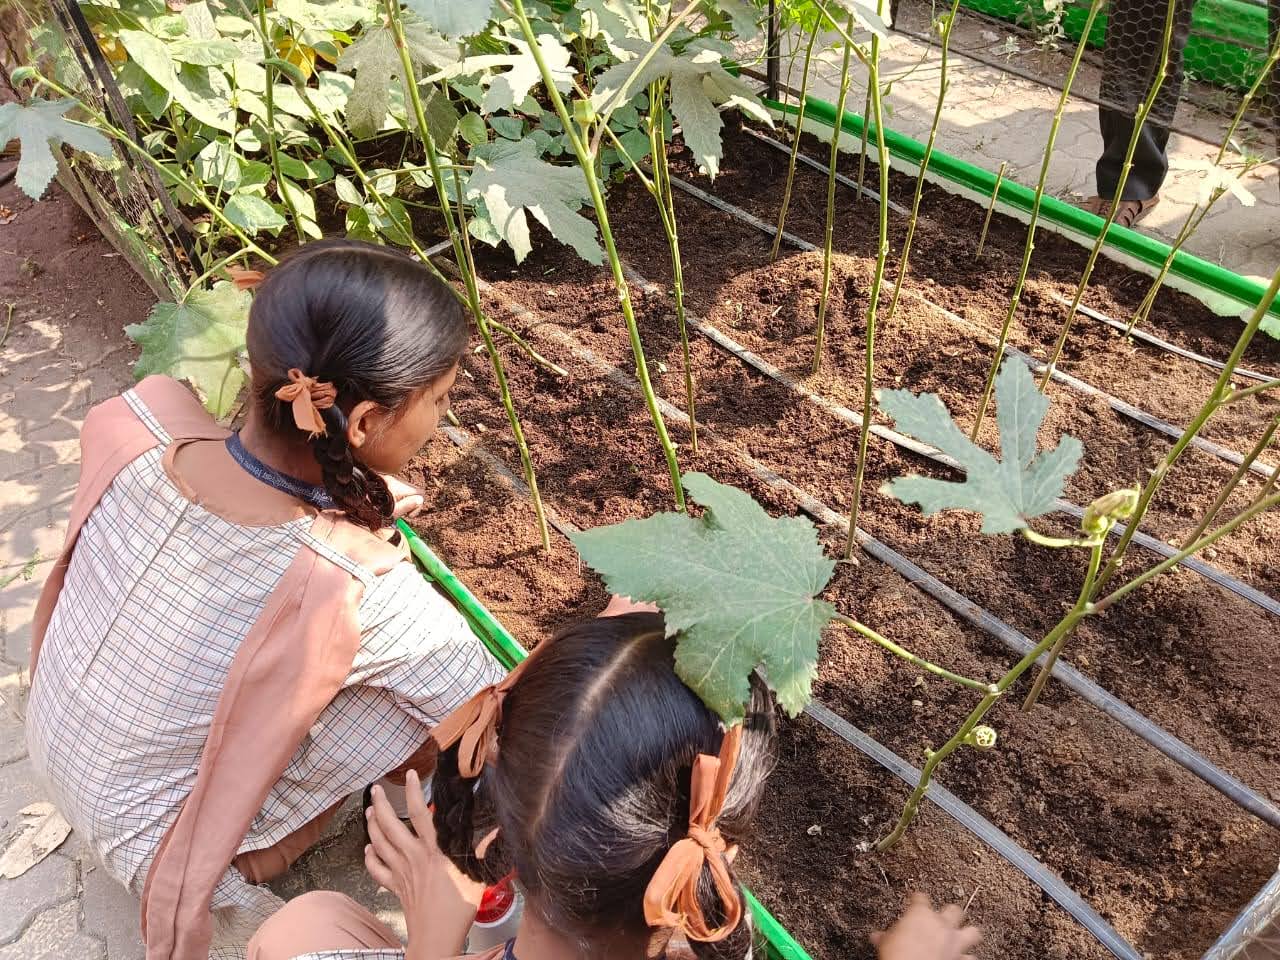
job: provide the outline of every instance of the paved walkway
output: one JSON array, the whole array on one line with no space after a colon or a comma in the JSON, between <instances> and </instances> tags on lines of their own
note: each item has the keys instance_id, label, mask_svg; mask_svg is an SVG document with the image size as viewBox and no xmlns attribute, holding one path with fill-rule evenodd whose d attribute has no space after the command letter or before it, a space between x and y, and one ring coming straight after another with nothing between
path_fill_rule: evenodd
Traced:
<instances>
[{"instance_id":1,"label":"paved walkway","mask_svg":"<svg viewBox=\"0 0 1280 960\"><path fill-rule=\"evenodd\" d=\"M153 300L149 293L67 196L55 190L37 206L9 186L0 190L0 222L0 491L0 759L0 852L23 829L22 810L44 798L26 756L22 723L32 615L40 586L62 543L68 509L79 475L78 433L88 407L130 386L134 347L122 334L124 324L142 321ZM73 834L56 852L16 880L0 879L0 960L142 960L138 903L99 866L81 839ZM351 805L319 848L275 886L287 898L314 887L343 889L375 908L392 927L403 927L393 898L377 892L363 869L358 804Z\"/></svg>"},{"instance_id":2,"label":"paved walkway","mask_svg":"<svg viewBox=\"0 0 1280 960\"><path fill-rule=\"evenodd\" d=\"M1059 89L1015 76L965 56L964 50L1042 76L1064 75L1071 50L1042 57L1027 40L962 11L953 35L948 71L949 87L936 148L992 172L1007 160L1007 177L1033 187L1039 175L1048 128L1059 98ZM1183 249L1266 283L1280 262L1280 173L1274 163L1254 169L1242 182L1257 201L1251 208L1230 196L1220 199ZM1138 228L1172 244L1198 195L1204 170L1196 165L1212 162L1230 119L1183 101L1174 122L1204 139L1173 133L1169 145L1171 172L1161 193L1162 201L1141 223ZM937 47L895 32L882 47L884 82L894 79L887 102L892 110L887 126L922 141L927 139L937 99L940 53ZM1070 203L1095 194L1094 167L1102 145L1096 105L1072 96L1065 111L1047 181L1048 192ZM829 54L811 80L811 93L833 103L837 99L839 59ZM917 34L929 34L928 4L904 0L898 26ZM866 72L856 65L846 108L861 114L865 102ZM1100 75L1094 67L1083 65L1072 89L1096 95ZM1242 138L1254 143L1260 155L1274 158L1273 137L1245 128ZM801 61L798 57L790 85L799 88ZM794 37L783 37L784 54L792 49Z\"/></svg>"}]
</instances>

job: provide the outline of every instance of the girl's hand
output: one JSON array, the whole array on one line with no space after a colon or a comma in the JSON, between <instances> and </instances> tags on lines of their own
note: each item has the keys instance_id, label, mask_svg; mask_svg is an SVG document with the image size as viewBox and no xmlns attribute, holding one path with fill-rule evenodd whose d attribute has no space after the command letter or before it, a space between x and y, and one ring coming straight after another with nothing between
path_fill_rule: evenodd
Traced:
<instances>
[{"instance_id":1,"label":"girl's hand","mask_svg":"<svg viewBox=\"0 0 1280 960\"><path fill-rule=\"evenodd\" d=\"M882 960L972 960L973 955L967 952L981 940L981 931L973 926L964 926L964 910L955 904L938 911L933 910L929 897L921 893L911 895L906 912L888 931L871 933L871 940Z\"/></svg>"},{"instance_id":2,"label":"girl's hand","mask_svg":"<svg viewBox=\"0 0 1280 960\"><path fill-rule=\"evenodd\" d=\"M421 510L424 504L424 498L423 491L394 476L388 475L382 475L394 502L393 517L399 518L411 516Z\"/></svg>"},{"instance_id":3,"label":"girl's hand","mask_svg":"<svg viewBox=\"0 0 1280 960\"><path fill-rule=\"evenodd\" d=\"M411 955L431 956L418 951L428 946L441 951L438 956L451 956L459 952L480 902L484 886L464 876L438 848L431 813L426 803L417 773L411 770L406 777L407 805L413 831L400 821L382 789L376 785L372 788L372 805L366 812L371 843L365 849L365 866L376 883L394 893L403 907L410 936Z\"/></svg>"}]
</instances>

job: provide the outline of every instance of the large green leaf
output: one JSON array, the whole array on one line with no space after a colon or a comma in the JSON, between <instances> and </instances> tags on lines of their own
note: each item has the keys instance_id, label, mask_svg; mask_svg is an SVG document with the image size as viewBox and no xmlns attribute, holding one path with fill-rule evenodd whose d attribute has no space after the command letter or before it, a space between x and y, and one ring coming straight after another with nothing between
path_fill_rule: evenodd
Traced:
<instances>
[{"instance_id":1,"label":"large green leaf","mask_svg":"<svg viewBox=\"0 0 1280 960\"><path fill-rule=\"evenodd\" d=\"M1073 473L1083 452L1080 442L1071 436L1062 436L1056 448L1040 454L1037 436L1050 402L1039 390L1027 365L1018 358L1009 358L1003 365L995 382L1002 461L997 462L992 455L972 442L952 420L942 401L935 394L914 395L905 390L882 391L879 406L894 419L899 431L933 446L957 460L967 473L964 482L951 482L911 475L891 481L882 490L904 502L917 503L926 515L949 509L968 509L983 514L982 531L993 535L1026 528L1030 519L1052 511L1067 479Z\"/></svg>"},{"instance_id":2,"label":"large green leaf","mask_svg":"<svg viewBox=\"0 0 1280 960\"><path fill-rule=\"evenodd\" d=\"M246 378L237 359L244 350L250 295L225 280L208 290L192 290L182 303L161 302L155 305L144 323L125 327L126 334L141 346L141 354L133 369L139 379L151 374L163 374L189 381L201 396L207 409L216 417L223 417L229 412Z\"/></svg>"},{"instance_id":3,"label":"large green leaf","mask_svg":"<svg viewBox=\"0 0 1280 960\"><path fill-rule=\"evenodd\" d=\"M721 135L723 123L717 105L727 103L770 125L772 121L749 85L722 68L720 52L693 44L678 55L666 44L645 66L640 67L640 56L648 47L642 42L630 40L620 42L635 58L617 64L603 72L597 80L591 99L599 112L619 107L653 81L663 77L670 77L671 112L681 125L684 139L700 168L714 179L723 153Z\"/></svg>"},{"instance_id":4,"label":"large green leaf","mask_svg":"<svg viewBox=\"0 0 1280 960\"><path fill-rule=\"evenodd\" d=\"M450 37L468 37L483 31L493 16L493 0L406 0L406 6L442 35Z\"/></svg>"},{"instance_id":5,"label":"large green leaf","mask_svg":"<svg viewBox=\"0 0 1280 960\"><path fill-rule=\"evenodd\" d=\"M156 83L172 94L174 100L199 121L224 132L233 132L235 128L235 112L230 103L232 90L226 78L218 69L178 63L174 58L168 44L149 33L139 30L121 30L118 37L131 57Z\"/></svg>"},{"instance_id":6,"label":"large green leaf","mask_svg":"<svg viewBox=\"0 0 1280 960\"><path fill-rule=\"evenodd\" d=\"M810 699L820 632L836 613L834 606L818 598L833 574L835 563L823 553L813 524L801 518L772 518L749 495L696 472L683 476L686 491L706 509L699 520L682 513L667 513L574 534L573 541L586 563L601 574L611 592L656 604L663 610L668 634L679 634L675 665L681 678L714 710L730 723L742 718L749 695L749 675L759 667L776 693L780 704L795 717Z\"/></svg>"},{"instance_id":7,"label":"large green leaf","mask_svg":"<svg viewBox=\"0 0 1280 960\"><path fill-rule=\"evenodd\" d=\"M562 167L542 162L537 156L537 146L531 139L519 141L497 141L488 149L486 158L479 158L467 184L467 197L482 197L495 227L510 246L519 262L531 251L527 211L546 227L557 240L570 246L588 262L598 265L603 262L603 252L597 240L596 225L575 211L590 197L582 172L576 167Z\"/></svg>"},{"instance_id":8,"label":"large green leaf","mask_svg":"<svg viewBox=\"0 0 1280 960\"><path fill-rule=\"evenodd\" d=\"M113 156L109 141L97 130L67 120L64 115L74 104L71 100L33 100L23 104L10 102L0 105L0 150L16 139L21 142L21 153L15 179L19 188L35 201L40 198L57 171L57 160L53 150L63 144L106 158Z\"/></svg>"},{"instance_id":9,"label":"large green leaf","mask_svg":"<svg viewBox=\"0 0 1280 960\"><path fill-rule=\"evenodd\" d=\"M506 59L505 65L510 69L491 77L481 110L486 113L513 109L524 101L534 87L541 83L542 78L539 66L530 51L529 45L522 39L508 37L507 41L517 49L518 54ZM558 90L565 91L571 86L573 77L569 51L553 35L543 34L538 37L539 51L551 74Z\"/></svg>"},{"instance_id":10,"label":"large green leaf","mask_svg":"<svg viewBox=\"0 0 1280 960\"><path fill-rule=\"evenodd\" d=\"M344 51L337 64L337 70L355 73L355 83L346 100L346 114L348 125L357 136L371 136L382 129L388 112L393 81L398 81L402 89L406 79L392 28L385 23L368 29L361 38ZM432 32L422 22L410 21L404 24L405 40L412 64L440 67L455 63L459 56L456 46Z\"/></svg>"},{"instance_id":11,"label":"large green leaf","mask_svg":"<svg viewBox=\"0 0 1280 960\"><path fill-rule=\"evenodd\" d=\"M262 231L275 233L285 226L286 222L273 206L260 197L253 194L242 193L234 196L228 201L224 209L224 213L228 219L251 237Z\"/></svg>"}]
</instances>

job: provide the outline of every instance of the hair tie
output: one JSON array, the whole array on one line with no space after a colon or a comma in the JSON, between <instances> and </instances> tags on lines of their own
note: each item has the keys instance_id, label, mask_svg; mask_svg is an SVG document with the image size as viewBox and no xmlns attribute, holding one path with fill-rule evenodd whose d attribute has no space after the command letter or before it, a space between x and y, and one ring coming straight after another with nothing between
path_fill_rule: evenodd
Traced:
<instances>
[{"instance_id":1,"label":"hair tie","mask_svg":"<svg viewBox=\"0 0 1280 960\"><path fill-rule=\"evenodd\" d=\"M336 387L331 383L319 381L302 373L299 368L290 368L286 373L291 382L279 388L274 394L277 399L291 404L295 423L299 429L308 433L310 438L327 435L327 429L319 411L334 406L337 394Z\"/></svg>"},{"instance_id":2,"label":"hair tie","mask_svg":"<svg viewBox=\"0 0 1280 960\"><path fill-rule=\"evenodd\" d=\"M227 273L236 289L241 291L254 289L260 285L266 277L262 271L244 268L234 265L226 267Z\"/></svg>"},{"instance_id":3,"label":"hair tie","mask_svg":"<svg viewBox=\"0 0 1280 960\"><path fill-rule=\"evenodd\" d=\"M482 688L469 700L440 721L432 731L431 736L442 751L458 743L458 771L464 778L471 779L478 777L487 761L496 754L498 728L501 720L502 704L528 660L527 657L499 683Z\"/></svg>"},{"instance_id":4,"label":"hair tie","mask_svg":"<svg viewBox=\"0 0 1280 960\"><path fill-rule=\"evenodd\" d=\"M725 733L719 756L700 754L694 762L691 778L688 834L668 850L646 889L643 902L646 921L652 927L674 928L691 941L718 942L734 931L741 921L742 911L741 901L725 860L726 844L716 824L722 810L739 752L743 726L739 723ZM710 867L715 887L724 909L725 919L721 926L711 930L698 899L698 883L705 866Z\"/></svg>"}]
</instances>

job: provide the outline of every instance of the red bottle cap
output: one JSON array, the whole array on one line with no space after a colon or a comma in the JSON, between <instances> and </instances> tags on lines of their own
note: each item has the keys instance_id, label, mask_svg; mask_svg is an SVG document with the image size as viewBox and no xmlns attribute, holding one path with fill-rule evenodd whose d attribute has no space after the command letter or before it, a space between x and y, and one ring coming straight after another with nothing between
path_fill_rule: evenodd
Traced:
<instances>
[{"instance_id":1,"label":"red bottle cap","mask_svg":"<svg viewBox=\"0 0 1280 960\"><path fill-rule=\"evenodd\" d=\"M513 875L508 875L497 883L485 889L474 922L484 924L493 924L503 919L516 903L516 894L513 883Z\"/></svg>"}]
</instances>

